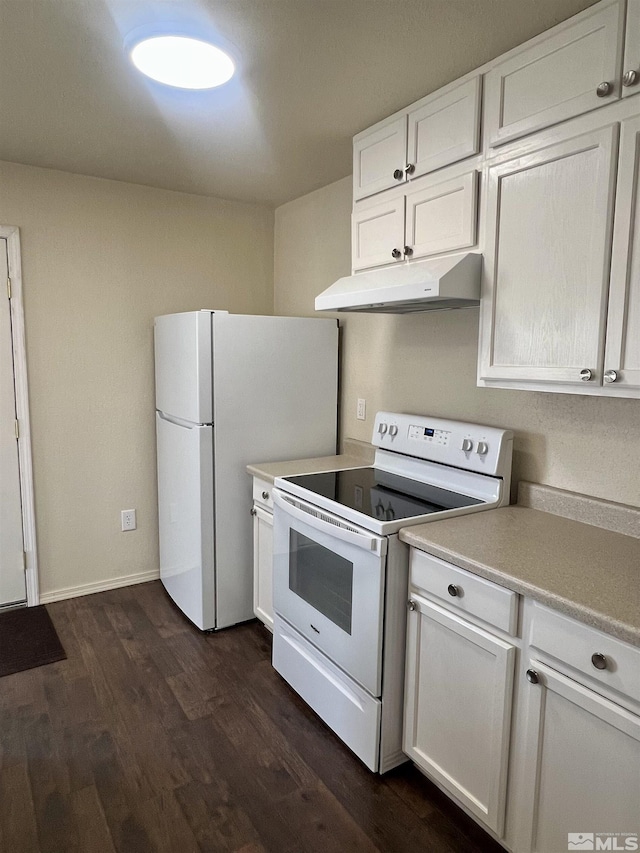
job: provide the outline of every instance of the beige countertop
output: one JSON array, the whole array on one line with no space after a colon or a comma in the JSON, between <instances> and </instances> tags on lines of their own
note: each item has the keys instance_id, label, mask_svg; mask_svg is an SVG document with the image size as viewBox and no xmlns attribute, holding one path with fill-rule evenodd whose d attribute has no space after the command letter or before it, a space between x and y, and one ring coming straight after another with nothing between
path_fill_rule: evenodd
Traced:
<instances>
[{"instance_id":1,"label":"beige countertop","mask_svg":"<svg viewBox=\"0 0 640 853\"><path fill-rule=\"evenodd\" d=\"M372 445L347 438L344 443L346 452L338 455L279 462L255 463L246 466L247 473L272 483L277 476L292 476L309 473L315 473L340 469L364 467L372 463L375 449Z\"/></svg>"},{"instance_id":2,"label":"beige countertop","mask_svg":"<svg viewBox=\"0 0 640 853\"><path fill-rule=\"evenodd\" d=\"M402 541L464 569L538 601L627 642L640 646L640 539L529 507L517 505L442 520L402 529L399 534Z\"/></svg>"}]
</instances>

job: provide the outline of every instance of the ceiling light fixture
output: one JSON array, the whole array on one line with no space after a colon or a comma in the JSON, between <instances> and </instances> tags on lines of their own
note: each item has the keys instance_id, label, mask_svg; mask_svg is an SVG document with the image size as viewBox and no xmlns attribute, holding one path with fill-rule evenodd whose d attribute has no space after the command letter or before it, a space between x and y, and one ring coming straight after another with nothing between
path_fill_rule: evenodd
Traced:
<instances>
[{"instance_id":1,"label":"ceiling light fixture","mask_svg":"<svg viewBox=\"0 0 640 853\"><path fill-rule=\"evenodd\" d=\"M183 89L212 89L225 83L234 75L235 65L229 55L213 44L188 36L163 34L151 36L137 42L129 50L131 61L139 71L154 80L166 85Z\"/></svg>"}]
</instances>

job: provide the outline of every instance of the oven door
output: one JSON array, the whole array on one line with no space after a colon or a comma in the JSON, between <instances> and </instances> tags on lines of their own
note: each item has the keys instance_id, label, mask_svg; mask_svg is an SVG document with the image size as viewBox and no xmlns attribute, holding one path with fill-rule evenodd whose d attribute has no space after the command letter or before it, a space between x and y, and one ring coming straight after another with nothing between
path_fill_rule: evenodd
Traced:
<instances>
[{"instance_id":1,"label":"oven door","mask_svg":"<svg viewBox=\"0 0 640 853\"><path fill-rule=\"evenodd\" d=\"M387 539L361 529L301 499L274 488L274 536L273 551L274 571L273 586L274 610L330 659L374 696L381 696L381 674L384 592Z\"/></svg>"}]
</instances>

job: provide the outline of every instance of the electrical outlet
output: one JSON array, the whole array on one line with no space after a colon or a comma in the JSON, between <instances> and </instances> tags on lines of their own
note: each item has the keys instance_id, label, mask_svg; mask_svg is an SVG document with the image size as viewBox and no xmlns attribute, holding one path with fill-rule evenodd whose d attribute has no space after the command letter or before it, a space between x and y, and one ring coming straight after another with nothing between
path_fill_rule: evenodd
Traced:
<instances>
[{"instance_id":1,"label":"electrical outlet","mask_svg":"<svg viewBox=\"0 0 640 853\"><path fill-rule=\"evenodd\" d=\"M356 418L360 420L366 420L366 403L365 399L359 398L357 401L357 409Z\"/></svg>"},{"instance_id":2,"label":"electrical outlet","mask_svg":"<svg viewBox=\"0 0 640 853\"><path fill-rule=\"evenodd\" d=\"M127 510L121 510L121 529L124 533L124 531L135 530L137 526L136 519L136 509L129 509Z\"/></svg>"}]
</instances>

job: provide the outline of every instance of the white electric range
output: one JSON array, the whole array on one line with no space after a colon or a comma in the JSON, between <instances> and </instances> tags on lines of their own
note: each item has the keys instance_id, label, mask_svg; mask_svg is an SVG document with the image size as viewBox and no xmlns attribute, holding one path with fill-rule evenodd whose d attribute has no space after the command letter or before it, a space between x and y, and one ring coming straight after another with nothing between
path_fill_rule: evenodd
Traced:
<instances>
[{"instance_id":1,"label":"white electric range","mask_svg":"<svg viewBox=\"0 0 640 853\"><path fill-rule=\"evenodd\" d=\"M401 749L406 611L408 592L408 547L397 538L401 528L472 512L488 510L509 503L513 433L495 428L415 415L380 412L376 415L372 442L377 448L373 466L274 479L274 623L273 666L371 770L383 773L407 759Z\"/></svg>"}]
</instances>

